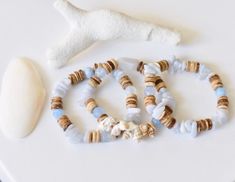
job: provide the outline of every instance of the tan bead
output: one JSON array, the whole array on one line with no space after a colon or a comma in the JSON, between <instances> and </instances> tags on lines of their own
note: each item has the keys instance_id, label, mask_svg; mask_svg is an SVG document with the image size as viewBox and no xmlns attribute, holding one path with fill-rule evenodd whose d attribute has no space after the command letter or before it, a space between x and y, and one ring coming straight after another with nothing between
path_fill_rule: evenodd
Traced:
<instances>
[{"instance_id":1,"label":"tan bead","mask_svg":"<svg viewBox=\"0 0 235 182\"><path fill-rule=\"evenodd\" d=\"M119 82L124 90L129 86L133 85L133 84L128 75L125 75L121 77L119 81Z\"/></svg>"},{"instance_id":2,"label":"tan bead","mask_svg":"<svg viewBox=\"0 0 235 182\"><path fill-rule=\"evenodd\" d=\"M156 129L152 123L148 122L140 124L140 126L139 127L142 133L143 137L154 137L155 133L156 133Z\"/></svg>"},{"instance_id":3,"label":"tan bead","mask_svg":"<svg viewBox=\"0 0 235 182\"><path fill-rule=\"evenodd\" d=\"M91 112L92 112L92 110L96 107L97 107L96 101L92 98L91 98L87 100L85 104L88 111Z\"/></svg>"},{"instance_id":4,"label":"tan bead","mask_svg":"<svg viewBox=\"0 0 235 182\"><path fill-rule=\"evenodd\" d=\"M199 72L200 64L199 62L189 61L186 62L186 66L185 70L188 72L198 73Z\"/></svg>"},{"instance_id":5,"label":"tan bead","mask_svg":"<svg viewBox=\"0 0 235 182\"><path fill-rule=\"evenodd\" d=\"M68 127L68 126L72 124L68 117L69 116L63 115L63 117L62 115L60 119L58 119L58 122L61 127L62 129L63 127L64 132Z\"/></svg>"},{"instance_id":6,"label":"tan bead","mask_svg":"<svg viewBox=\"0 0 235 182\"><path fill-rule=\"evenodd\" d=\"M203 131L210 130L212 129L213 125L212 120L210 119L202 119L204 120L200 120L196 121L197 125L197 129L198 133Z\"/></svg>"},{"instance_id":7,"label":"tan bead","mask_svg":"<svg viewBox=\"0 0 235 182\"><path fill-rule=\"evenodd\" d=\"M223 84L221 78L220 79L219 75L215 74L213 75L209 78L209 80L213 89L215 90L220 87L223 87Z\"/></svg>"},{"instance_id":8,"label":"tan bead","mask_svg":"<svg viewBox=\"0 0 235 182\"><path fill-rule=\"evenodd\" d=\"M227 96L222 96L218 98L217 104L217 108L222 109L228 109L229 105L229 101Z\"/></svg>"},{"instance_id":9,"label":"tan bead","mask_svg":"<svg viewBox=\"0 0 235 182\"><path fill-rule=\"evenodd\" d=\"M63 109L63 102L61 97L53 97L51 100L51 107L52 111L54 109Z\"/></svg>"},{"instance_id":10,"label":"tan bead","mask_svg":"<svg viewBox=\"0 0 235 182\"><path fill-rule=\"evenodd\" d=\"M162 114L162 115L159 120L160 120L160 122L168 128L170 129L171 128L175 125L176 121L175 118L173 118L171 114L173 113L173 111L169 106L165 106L165 108Z\"/></svg>"},{"instance_id":11,"label":"tan bead","mask_svg":"<svg viewBox=\"0 0 235 182\"><path fill-rule=\"evenodd\" d=\"M110 60L109 61L108 59L107 64L109 64L112 69L112 71L116 70L118 68L118 64L116 60L112 59Z\"/></svg>"},{"instance_id":12,"label":"tan bead","mask_svg":"<svg viewBox=\"0 0 235 182\"><path fill-rule=\"evenodd\" d=\"M109 116L106 114L102 114L98 119L97 117L97 122L101 122L106 118Z\"/></svg>"},{"instance_id":13,"label":"tan bead","mask_svg":"<svg viewBox=\"0 0 235 182\"><path fill-rule=\"evenodd\" d=\"M101 68L103 68L103 63L95 63L94 65L94 69Z\"/></svg>"},{"instance_id":14,"label":"tan bead","mask_svg":"<svg viewBox=\"0 0 235 182\"><path fill-rule=\"evenodd\" d=\"M129 95L126 99L126 108L136 108L137 106L137 96L134 94Z\"/></svg>"},{"instance_id":15,"label":"tan bead","mask_svg":"<svg viewBox=\"0 0 235 182\"><path fill-rule=\"evenodd\" d=\"M142 61L140 62L139 63L137 67L137 71L141 73L142 74L143 74L144 68L144 62Z\"/></svg>"},{"instance_id":16,"label":"tan bead","mask_svg":"<svg viewBox=\"0 0 235 182\"><path fill-rule=\"evenodd\" d=\"M88 134L88 142L91 143L99 143L101 138L101 135L99 131L90 131Z\"/></svg>"},{"instance_id":17,"label":"tan bead","mask_svg":"<svg viewBox=\"0 0 235 182\"><path fill-rule=\"evenodd\" d=\"M156 76L155 87L157 90L158 91L162 88L166 88L166 86L164 82L161 78L160 76Z\"/></svg>"},{"instance_id":18,"label":"tan bead","mask_svg":"<svg viewBox=\"0 0 235 182\"><path fill-rule=\"evenodd\" d=\"M155 63L155 64L159 67L161 72L167 71L169 68L169 64L167 60L162 60Z\"/></svg>"},{"instance_id":19,"label":"tan bead","mask_svg":"<svg viewBox=\"0 0 235 182\"><path fill-rule=\"evenodd\" d=\"M98 86L102 81L99 77L95 76L94 76L90 78L88 82L90 86L91 85L93 88L97 88Z\"/></svg>"},{"instance_id":20,"label":"tan bead","mask_svg":"<svg viewBox=\"0 0 235 182\"><path fill-rule=\"evenodd\" d=\"M144 99L144 104L145 106L150 105L156 105L156 97L153 95L147 95L149 96L145 96Z\"/></svg>"},{"instance_id":21,"label":"tan bead","mask_svg":"<svg viewBox=\"0 0 235 182\"><path fill-rule=\"evenodd\" d=\"M70 76L68 77L70 80L72 85L77 84L83 80L85 79L85 74L83 70L80 70L76 71L73 73L68 75Z\"/></svg>"},{"instance_id":22,"label":"tan bead","mask_svg":"<svg viewBox=\"0 0 235 182\"><path fill-rule=\"evenodd\" d=\"M155 86L155 81L156 83L157 77L156 76L152 74L149 74L145 76L145 81L144 79L145 83L145 86Z\"/></svg>"}]
</instances>

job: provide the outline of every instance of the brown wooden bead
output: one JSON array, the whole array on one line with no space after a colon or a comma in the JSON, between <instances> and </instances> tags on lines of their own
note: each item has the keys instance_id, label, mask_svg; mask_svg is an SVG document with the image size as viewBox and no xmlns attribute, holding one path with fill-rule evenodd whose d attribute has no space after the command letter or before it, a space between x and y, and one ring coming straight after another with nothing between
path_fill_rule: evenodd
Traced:
<instances>
[{"instance_id":1,"label":"brown wooden bead","mask_svg":"<svg viewBox=\"0 0 235 182\"><path fill-rule=\"evenodd\" d=\"M68 126L72 124L68 117L69 116L64 115L62 116L60 116L62 117L58 119L58 122L61 127L62 129L63 127L64 132L68 127Z\"/></svg>"},{"instance_id":2,"label":"brown wooden bead","mask_svg":"<svg viewBox=\"0 0 235 182\"><path fill-rule=\"evenodd\" d=\"M169 68L169 64L167 60L162 60L155 63L155 64L159 67L161 72L167 71Z\"/></svg>"},{"instance_id":3,"label":"brown wooden bead","mask_svg":"<svg viewBox=\"0 0 235 182\"><path fill-rule=\"evenodd\" d=\"M212 129L213 125L212 120L210 119L202 119L204 120L200 120L196 121L197 125L197 129L198 133L203 131L210 130Z\"/></svg>"},{"instance_id":4,"label":"brown wooden bead","mask_svg":"<svg viewBox=\"0 0 235 182\"><path fill-rule=\"evenodd\" d=\"M199 72L200 64L199 62L189 61L186 62L186 66L185 70L188 72L198 73Z\"/></svg>"},{"instance_id":5,"label":"brown wooden bead","mask_svg":"<svg viewBox=\"0 0 235 182\"><path fill-rule=\"evenodd\" d=\"M106 114L102 114L98 119L97 117L97 122L101 122L102 121L109 116Z\"/></svg>"},{"instance_id":6,"label":"brown wooden bead","mask_svg":"<svg viewBox=\"0 0 235 182\"><path fill-rule=\"evenodd\" d=\"M63 109L63 102L61 97L53 97L51 100L51 109Z\"/></svg>"},{"instance_id":7,"label":"brown wooden bead","mask_svg":"<svg viewBox=\"0 0 235 182\"><path fill-rule=\"evenodd\" d=\"M137 67L137 71L141 73L142 74L144 70L144 62L143 61L139 62L139 63Z\"/></svg>"},{"instance_id":8,"label":"brown wooden bead","mask_svg":"<svg viewBox=\"0 0 235 182\"><path fill-rule=\"evenodd\" d=\"M104 69L105 69L107 73L111 73L112 72L112 68L110 64L106 63L103 63L102 65Z\"/></svg>"},{"instance_id":9,"label":"brown wooden bead","mask_svg":"<svg viewBox=\"0 0 235 182\"><path fill-rule=\"evenodd\" d=\"M91 85L93 88L97 88L98 86L102 81L99 77L95 76L94 76L90 78L88 82L90 86Z\"/></svg>"},{"instance_id":10,"label":"brown wooden bead","mask_svg":"<svg viewBox=\"0 0 235 182\"><path fill-rule=\"evenodd\" d=\"M113 71L118 68L118 64L116 60L112 59L110 60L108 60L107 63L108 64L111 66L112 70Z\"/></svg>"},{"instance_id":11,"label":"brown wooden bead","mask_svg":"<svg viewBox=\"0 0 235 182\"><path fill-rule=\"evenodd\" d=\"M93 69L102 68L103 68L103 63L95 63L93 67L95 68Z\"/></svg>"},{"instance_id":12,"label":"brown wooden bead","mask_svg":"<svg viewBox=\"0 0 235 182\"><path fill-rule=\"evenodd\" d=\"M121 77L119 81L119 82L124 90L129 86L133 85L133 84L128 75L125 75Z\"/></svg>"},{"instance_id":13,"label":"brown wooden bead","mask_svg":"<svg viewBox=\"0 0 235 182\"><path fill-rule=\"evenodd\" d=\"M145 86L155 86L155 83L157 79L156 75L150 74L149 74L145 76L145 81L144 79L145 83Z\"/></svg>"},{"instance_id":14,"label":"brown wooden bead","mask_svg":"<svg viewBox=\"0 0 235 182\"><path fill-rule=\"evenodd\" d=\"M156 76L155 87L157 90L158 91L162 88L166 88L166 86L164 82L161 78L160 76Z\"/></svg>"},{"instance_id":15,"label":"brown wooden bead","mask_svg":"<svg viewBox=\"0 0 235 182\"><path fill-rule=\"evenodd\" d=\"M217 108L222 109L228 109L229 105L229 101L227 96L222 96L218 98L217 104Z\"/></svg>"},{"instance_id":16,"label":"brown wooden bead","mask_svg":"<svg viewBox=\"0 0 235 182\"><path fill-rule=\"evenodd\" d=\"M174 112L173 111L169 106L165 106L165 108L161 117L159 120L160 120L160 122L168 128L169 128L169 129L173 127L176 122L175 118L174 118L170 115Z\"/></svg>"},{"instance_id":17,"label":"brown wooden bead","mask_svg":"<svg viewBox=\"0 0 235 182\"><path fill-rule=\"evenodd\" d=\"M85 74L83 70L80 70L76 71L73 73L68 75L70 76L68 77L70 80L72 85L78 84L80 82L85 79Z\"/></svg>"},{"instance_id":18,"label":"brown wooden bead","mask_svg":"<svg viewBox=\"0 0 235 182\"><path fill-rule=\"evenodd\" d=\"M91 98L87 100L85 104L88 111L91 112L92 112L92 110L96 107L97 107L96 101L92 98Z\"/></svg>"},{"instance_id":19,"label":"brown wooden bead","mask_svg":"<svg viewBox=\"0 0 235 182\"><path fill-rule=\"evenodd\" d=\"M90 131L88 134L88 142L91 143L99 143L101 139L101 135L99 131Z\"/></svg>"},{"instance_id":20,"label":"brown wooden bead","mask_svg":"<svg viewBox=\"0 0 235 182\"><path fill-rule=\"evenodd\" d=\"M150 105L156 105L156 97L153 95L147 95L149 96L145 96L144 99L144 104L145 106Z\"/></svg>"},{"instance_id":21,"label":"brown wooden bead","mask_svg":"<svg viewBox=\"0 0 235 182\"><path fill-rule=\"evenodd\" d=\"M137 96L134 94L129 95L126 99L126 108L136 108L137 106Z\"/></svg>"},{"instance_id":22,"label":"brown wooden bead","mask_svg":"<svg viewBox=\"0 0 235 182\"><path fill-rule=\"evenodd\" d=\"M220 79L219 75L215 74L213 75L209 78L209 80L213 89L215 90L220 87L223 87L223 84L221 78Z\"/></svg>"}]
</instances>

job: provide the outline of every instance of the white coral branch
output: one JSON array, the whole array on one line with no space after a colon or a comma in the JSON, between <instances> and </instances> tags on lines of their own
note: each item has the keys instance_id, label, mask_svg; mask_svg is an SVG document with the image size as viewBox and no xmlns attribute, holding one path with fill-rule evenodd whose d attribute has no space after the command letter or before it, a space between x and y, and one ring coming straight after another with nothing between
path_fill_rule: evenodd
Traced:
<instances>
[{"instance_id":1,"label":"white coral branch","mask_svg":"<svg viewBox=\"0 0 235 182\"><path fill-rule=\"evenodd\" d=\"M50 64L55 67L60 67L64 65L68 61L77 54L90 46L97 41L102 40L112 40L116 39L133 40L137 40L154 41L162 43L167 44L175 45L179 43L180 39L180 34L176 32L170 30L156 25L133 18L122 13L117 12L106 9L97 10L93 11L88 11L80 9L76 7L66 0L57 0L54 5L57 10L63 15L70 25L71 29L67 36L59 44L52 48L48 50L48 59Z\"/></svg>"}]
</instances>

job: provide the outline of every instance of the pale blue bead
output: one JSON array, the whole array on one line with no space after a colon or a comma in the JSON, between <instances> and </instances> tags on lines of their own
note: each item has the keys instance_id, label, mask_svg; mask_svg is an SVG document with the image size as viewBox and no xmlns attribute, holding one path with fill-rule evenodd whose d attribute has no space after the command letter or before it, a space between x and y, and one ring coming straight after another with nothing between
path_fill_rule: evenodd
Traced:
<instances>
[{"instance_id":1,"label":"pale blue bead","mask_svg":"<svg viewBox=\"0 0 235 182\"><path fill-rule=\"evenodd\" d=\"M93 69L89 67L85 68L84 70L86 78L92 78L90 77L94 76L94 74L95 74Z\"/></svg>"},{"instance_id":2,"label":"pale blue bead","mask_svg":"<svg viewBox=\"0 0 235 182\"><path fill-rule=\"evenodd\" d=\"M109 134L111 133L106 132L102 132L101 135L101 142L109 142L113 140L113 137Z\"/></svg>"},{"instance_id":3,"label":"pale blue bead","mask_svg":"<svg viewBox=\"0 0 235 182\"><path fill-rule=\"evenodd\" d=\"M156 90L155 87L151 86L147 86L144 90L145 97L146 96L151 95L155 95L156 94Z\"/></svg>"},{"instance_id":4,"label":"pale blue bead","mask_svg":"<svg viewBox=\"0 0 235 182\"><path fill-rule=\"evenodd\" d=\"M119 80L123 75L124 77L124 72L120 70L115 70L113 73L113 77L117 80Z\"/></svg>"},{"instance_id":5,"label":"pale blue bead","mask_svg":"<svg viewBox=\"0 0 235 182\"><path fill-rule=\"evenodd\" d=\"M96 69L95 73L99 78L103 78L106 74L106 72L104 68L99 67L99 68Z\"/></svg>"},{"instance_id":6,"label":"pale blue bead","mask_svg":"<svg viewBox=\"0 0 235 182\"><path fill-rule=\"evenodd\" d=\"M54 118L58 120L60 117L64 115L64 110L62 109L55 109L54 108L53 113Z\"/></svg>"},{"instance_id":7,"label":"pale blue bead","mask_svg":"<svg viewBox=\"0 0 235 182\"><path fill-rule=\"evenodd\" d=\"M126 94L128 95L132 94L136 94L136 92L137 92L135 87L133 86L128 86L125 90Z\"/></svg>"},{"instance_id":8,"label":"pale blue bead","mask_svg":"<svg viewBox=\"0 0 235 182\"><path fill-rule=\"evenodd\" d=\"M216 89L215 92L217 97L226 96L226 92L224 88L222 87L220 87Z\"/></svg>"},{"instance_id":9,"label":"pale blue bead","mask_svg":"<svg viewBox=\"0 0 235 182\"><path fill-rule=\"evenodd\" d=\"M159 122L161 121L154 118L152 118L152 122L156 128L161 128L162 126L161 122Z\"/></svg>"},{"instance_id":10,"label":"pale blue bead","mask_svg":"<svg viewBox=\"0 0 235 182\"><path fill-rule=\"evenodd\" d=\"M95 107L92 111L92 113L95 118L99 118L101 115L105 114L105 110L104 112L103 108L99 107Z\"/></svg>"}]
</instances>

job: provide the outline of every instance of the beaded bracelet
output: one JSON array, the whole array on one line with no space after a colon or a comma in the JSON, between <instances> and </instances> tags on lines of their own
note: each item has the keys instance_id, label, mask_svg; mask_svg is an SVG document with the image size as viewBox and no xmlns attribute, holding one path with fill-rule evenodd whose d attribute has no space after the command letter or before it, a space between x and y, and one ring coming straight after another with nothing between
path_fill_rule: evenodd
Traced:
<instances>
[{"instance_id":1,"label":"beaded bracelet","mask_svg":"<svg viewBox=\"0 0 235 182\"><path fill-rule=\"evenodd\" d=\"M69 74L69 77L64 79L57 84L54 89L52 95L53 95L51 101L51 107L52 113L54 117L58 122L58 123L63 130L65 134L65 135L69 140L72 143L90 143L107 142L112 141L114 138L109 135L108 133L103 131L97 130L88 131L83 134L79 130L75 125L64 112L63 107L63 99L66 95L68 91L72 86L76 85L86 79L88 79L93 78L94 74L94 70L95 69L89 67L83 70L81 70L81 69L71 74ZM96 84L96 81L94 81L94 84ZM92 107L92 105L88 107Z\"/></svg>"},{"instance_id":2,"label":"beaded bracelet","mask_svg":"<svg viewBox=\"0 0 235 182\"><path fill-rule=\"evenodd\" d=\"M148 94L145 99L147 104L146 109L155 119L155 122L159 122L163 125L177 133L183 133L181 134L189 133L192 137L196 137L199 133L204 131L213 129L220 125L224 123L228 120L228 110L229 102L222 82L219 76L211 71L204 65L197 62L188 61L186 62L182 62L176 59L172 61L163 60L158 62L148 64L141 62L138 64L137 71L143 73L145 77L145 90ZM215 91L217 98L217 109L215 117L205 119L197 120L188 120L180 122L177 122L175 118L172 116L173 110L175 104L174 100L167 90L164 82L159 74L165 71L169 71L170 73L187 72L195 73L202 80L208 80L212 87ZM157 98L161 98L157 104L153 100ZM151 85L147 84L151 81ZM155 85L153 84L155 81Z\"/></svg>"},{"instance_id":3,"label":"beaded bracelet","mask_svg":"<svg viewBox=\"0 0 235 182\"><path fill-rule=\"evenodd\" d=\"M136 89L133 84L128 75L123 72L119 67L118 69L118 64L116 60L112 59L104 63L99 63L94 65L95 72L95 76L91 77L83 92L82 98L84 98L81 103L85 103L86 108L96 117L99 124L99 128L104 131L110 132L112 136L117 137L121 135L124 139L132 138L135 140L139 140L145 137L153 137L156 132L155 128L152 124L148 122L142 123L138 125L140 118L140 110L137 106L138 98L137 100ZM126 104L127 114L126 121L115 119L112 117L108 117L102 108L98 107L93 97L94 91L106 76L111 73L115 80L119 82L126 94ZM95 83L94 80L98 80Z\"/></svg>"}]
</instances>

